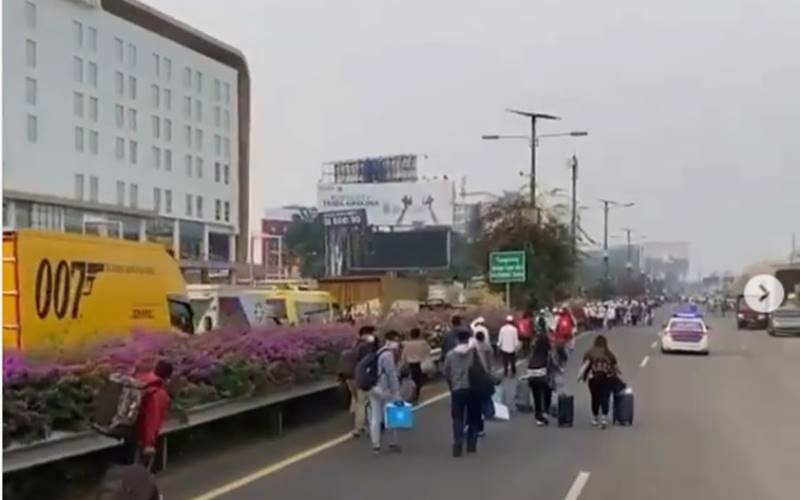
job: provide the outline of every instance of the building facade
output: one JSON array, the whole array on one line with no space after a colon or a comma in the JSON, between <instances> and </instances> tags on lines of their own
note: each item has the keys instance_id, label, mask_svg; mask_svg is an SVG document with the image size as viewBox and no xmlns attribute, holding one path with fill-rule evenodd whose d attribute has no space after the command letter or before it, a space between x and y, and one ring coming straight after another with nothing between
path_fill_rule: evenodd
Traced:
<instances>
[{"instance_id":1,"label":"building facade","mask_svg":"<svg viewBox=\"0 0 800 500\"><path fill-rule=\"evenodd\" d=\"M244 261L247 253L249 126L249 73L242 53L134 0L8 0L3 2L3 96L4 110L3 199L4 229L35 228L162 242L185 264Z\"/></svg>"}]
</instances>

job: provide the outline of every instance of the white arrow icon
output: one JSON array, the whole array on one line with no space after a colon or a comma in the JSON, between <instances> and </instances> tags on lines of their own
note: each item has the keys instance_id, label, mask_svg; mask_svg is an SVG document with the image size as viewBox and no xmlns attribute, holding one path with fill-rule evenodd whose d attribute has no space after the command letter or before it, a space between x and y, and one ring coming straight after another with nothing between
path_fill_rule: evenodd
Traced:
<instances>
[{"instance_id":1,"label":"white arrow icon","mask_svg":"<svg viewBox=\"0 0 800 500\"><path fill-rule=\"evenodd\" d=\"M772 275L763 274L755 276L748 281L744 290L744 297L747 304L754 311L765 314L773 312L781 306L785 297L785 292L781 283Z\"/></svg>"}]
</instances>

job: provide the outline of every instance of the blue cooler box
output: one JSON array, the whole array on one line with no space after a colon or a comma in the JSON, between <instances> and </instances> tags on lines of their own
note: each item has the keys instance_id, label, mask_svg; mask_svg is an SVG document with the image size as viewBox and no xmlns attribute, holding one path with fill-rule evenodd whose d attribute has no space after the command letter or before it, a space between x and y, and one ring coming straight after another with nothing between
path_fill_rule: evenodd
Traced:
<instances>
[{"instance_id":1,"label":"blue cooler box","mask_svg":"<svg viewBox=\"0 0 800 500\"><path fill-rule=\"evenodd\" d=\"M408 403L397 404L393 403L388 403L385 408L385 425L387 429L408 429L413 428L413 416L412 405Z\"/></svg>"}]
</instances>

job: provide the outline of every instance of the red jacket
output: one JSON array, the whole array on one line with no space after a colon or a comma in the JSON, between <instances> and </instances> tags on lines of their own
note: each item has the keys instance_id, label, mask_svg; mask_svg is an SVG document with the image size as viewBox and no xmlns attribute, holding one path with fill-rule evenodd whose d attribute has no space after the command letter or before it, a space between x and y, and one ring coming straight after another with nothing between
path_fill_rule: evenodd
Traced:
<instances>
[{"instance_id":1,"label":"red jacket","mask_svg":"<svg viewBox=\"0 0 800 500\"><path fill-rule=\"evenodd\" d=\"M527 339L533 337L533 319L529 317L524 317L519 319L517 323L518 329L518 334L519 338L523 338Z\"/></svg>"},{"instance_id":2,"label":"red jacket","mask_svg":"<svg viewBox=\"0 0 800 500\"><path fill-rule=\"evenodd\" d=\"M567 311L562 311L559 315L556 321L554 336L556 343L561 344L569 342L572 338L575 324L571 314Z\"/></svg>"},{"instance_id":3,"label":"red jacket","mask_svg":"<svg viewBox=\"0 0 800 500\"><path fill-rule=\"evenodd\" d=\"M170 398L168 393L164 386L164 381L152 372L141 375L139 378L147 384L144 396L142 400L136 427L136 434L138 443L142 448L155 447L157 438L161 428L167 416L170 403Z\"/></svg>"}]
</instances>

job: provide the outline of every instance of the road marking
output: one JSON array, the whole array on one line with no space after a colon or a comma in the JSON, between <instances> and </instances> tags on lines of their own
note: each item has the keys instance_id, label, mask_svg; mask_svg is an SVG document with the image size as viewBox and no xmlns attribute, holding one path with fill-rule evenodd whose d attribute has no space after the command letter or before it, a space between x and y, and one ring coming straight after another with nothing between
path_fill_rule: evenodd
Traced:
<instances>
[{"instance_id":1,"label":"road marking","mask_svg":"<svg viewBox=\"0 0 800 500\"><path fill-rule=\"evenodd\" d=\"M345 442L353 440L351 432L342 435L308 449L256 471L224 485L211 490L201 495L192 498L191 500L212 500L232 492L258 480L271 475L297 463L316 455ZM414 411L424 408L450 396L449 390L427 399L414 407Z\"/></svg>"},{"instance_id":2,"label":"road marking","mask_svg":"<svg viewBox=\"0 0 800 500\"><path fill-rule=\"evenodd\" d=\"M646 366L650 358L649 359L649 355L648 355L646 356L645 356L640 364L640 367L643 368Z\"/></svg>"},{"instance_id":3,"label":"road marking","mask_svg":"<svg viewBox=\"0 0 800 500\"><path fill-rule=\"evenodd\" d=\"M582 492L590 476L590 472L580 471L573 483L566 496L564 500L577 500Z\"/></svg>"},{"instance_id":4,"label":"road marking","mask_svg":"<svg viewBox=\"0 0 800 500\"><path fill-rule=\"evenodd\" d=\"M658 341L654 341L651 345L651 348L654 349L658 346Z\"/></svg>"}]
</instances>

